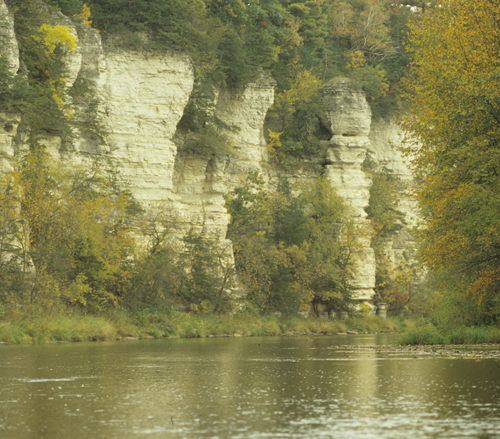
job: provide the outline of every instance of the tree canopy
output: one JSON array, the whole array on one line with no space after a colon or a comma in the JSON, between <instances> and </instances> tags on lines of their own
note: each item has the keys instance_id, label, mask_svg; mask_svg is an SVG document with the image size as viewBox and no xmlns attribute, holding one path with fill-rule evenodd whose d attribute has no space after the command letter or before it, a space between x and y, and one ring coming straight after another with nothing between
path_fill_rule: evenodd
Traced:
<instances>
[{"instance_id":1,"label":"tree canopy","mask_svg":"<svg viewBox=\"0 0 500 439\"><path fill-rule=\"evenodd\" d=\"M432 274L441 277L443 289L466 298L476 308L475 319L492 319L500 314L499 298L500 288L500 205L499 200L500 178L500 71L500 0L452 0L438 5L429 5L412 19L410 26L411 34L407 48L411 61L411 73L405 82L408 107L402 123L413 139L406 144L406 151L412 158L413 168L418 178L417 194L425 224L421 232L421 256Z\"/></svg>"},{"instance_id":2,"label":"tree canopy","mask_svg":"<svg viewBox=\"0 0 500 439\"><path fill-rule=\"evenodd\" d=\"M250 174L245 184L226 196L226 205L232 217L227 236L233 241L238 278L249 302L260 311L277 311L287 314L293 314L301 310L306 310L310 303L316 310L321 303L328 311L333 310L337 312L348 311L351 300L350 256L356 247L356 231L349 215L349 210L344 201L332 188L329 181L319 176L316 182L293 187L285 178L280 179L276 192L270 193L264 189L262 180L258 174Z\"/></svg>"}]
</instances>

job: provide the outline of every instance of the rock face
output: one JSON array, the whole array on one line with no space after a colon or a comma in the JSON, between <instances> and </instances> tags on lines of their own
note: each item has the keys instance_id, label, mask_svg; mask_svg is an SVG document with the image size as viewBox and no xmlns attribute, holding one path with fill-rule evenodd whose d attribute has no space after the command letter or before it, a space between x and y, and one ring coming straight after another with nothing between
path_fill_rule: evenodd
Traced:
<instances>
[{"instance_id":1,"label":"rock face","mask_svg":"<svg viewBox=\"0 0 500 439\"><path fill-rule=\"evenodd\" d=\"M380 165L385 167L394 176L399 179L402 184L402 191L397 208L405 215L406 227L392 236L386 239L383 251L385 257L394 267L398 265L404 260L403 253L413 242L413 236L407 231L416 225L417 220L416 216L417 206L410 196L406 193L411 187L413 180L413 175L397 148L403 141L403 134L395 124L382 120L372 122L369 139L370 141L368 149L373 159Z\"/></svg>"},{"instance_id":2,"label":"rock face","mask_svg":"<svg viewBox=\"0 0 500 439\"><path fill-rule=\"evenodd\" d=\"M172 139L193 87L194 77L193 70L187 57L179 56L161 56L135 52L107 53L105 71L100 74L102 78L99 84L99 94L101 99L105 125L109 132L107 143L113 160L134 189L135 193L139 200L146 203L163 201L173 188L174 165L177 149Z\"/></svg>"},{"instance_id":3,"label":"rock face","mask_svg":"<svg viewBox=\"0 0 500 439\"><path fill-rule=\"evenodd\" d=\"M201 157L182 150L173 141L178 123L190 98L194 82L194 73L189 57L177 54L158 54L113 49L112 44L104 49L98 32L83 25L78 28L79 37L78 48L74 53L66 53L64 61L67 67L66 85L71 88L78 78L85 78L95 89L99 115L108 134L104 143L77 133L74 144L66 145L58 138L46 140L47 149L62 159L83 158L90 155L107 155L130 185L130 189L143 205L152 209L160 205L169 213L178 235L184 235L190 231L218 238L230 251L231 243L225 239L229 217L224 205L224 194L241 184L249 171L259 171L271 185L278 172L269 165L263 130L264 117L273 103L275 82L263 72L238 95L221 89L214 108L220 120L239 129L226 132L234 150L226 157ZM317 163L325 162L324 173L338 191L351 205L359 228L358 244L354 273L356 295L359 300L371 300L375 283L375 257L370 245L370 230L365 209L368 205L371 179L361 170L367 151L404 179L412 178L401 159L393 150L391 142L400 142L399 132L388 123L372 123L370 110L363 93L345 78L336 78L326 85L323 94L327 109L322 121L332 133L325 156L294 171L293 179L313 179L321 167ZM0 172L9 172L16 149L13 144L20 116L3 113L0 107ZM19 56L12 18L4 3L0 0L0 44L13 74L19 69ZM408 238L402 233L386 245L396 262ZM54 22L68 26L76 36L76 28L68 18L59 14L53 16ZM405 208L410 211L414 208L409 203Z\"/></svg>"},{"instance_id":4,"label":"rock face","mask_svg":"<svg viewBox=\"0 0 500 439\"><path fill-rule=\"evenodd\" d=\"M266 114L273 102L275 81L262 72L254 82L249 84L241 94L233 94L225 90L218 94L215 110L218 117L228 125L237 127L237 131L229 131L225 133L234 151L226 157L209 159L180 152L176 158L174 170L173 192L177 197L176 211L178 216L177 224L183 228L185 232L190 229L220 238L225 237L230 218L224 206L224 194L241 184L250 171L264 172L263 166L266 162L266 145L263 133L263 125Z\"/></svg>"},{"instance_id":5,"label":"rock face","mask_svg":"<svg viewBox=\"0 0 500 439\"><path fill-rule=\"evenodd\" d=\"M12 160L15 154L14 143L14 139L17 133L17 128L20 122L20 116L17 114L6 113L0 111L0 175L13 171L12 164Z\"/></svg>"},{"instance_id":6,"label":"rock face","mask_svg":"<svg viewBox=\"0 0 500 439\"><path fill-rule=\"evenodd\" d=\"M373 297L375 284L375 255L373 250L370 246L371 232L365 209L369 204L371 180L362 169L362 164L365 159L370 142L371 111L363 92L359 89L347 78L335 78L326 85L323 90L323 99L326 105L326 111L322 121L332 134L326 154L326 176L339 193L352 207L359 231L357 239L357 250L354 257L354 279L355 297L359 300L369 300Z\"/></svg>"},{"instance_id":7,"label":"rock face","mask_svg":"<svg viewBox=\"0 0 500 439\"><path fill-rule=\"evenodd\" d=\"M0 55L7 60L11 74L16 74L19 68L19 50L17 40L14 31L14 20L12 15L5 4L4 0L0 0Z\"/></svg>"}]
</instances>

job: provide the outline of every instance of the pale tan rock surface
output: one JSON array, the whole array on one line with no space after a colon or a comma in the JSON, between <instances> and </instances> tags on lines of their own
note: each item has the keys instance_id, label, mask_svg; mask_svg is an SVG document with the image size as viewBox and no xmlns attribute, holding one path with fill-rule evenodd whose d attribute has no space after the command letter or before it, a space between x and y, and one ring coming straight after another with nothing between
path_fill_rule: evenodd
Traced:
<instances>
[{"instance_id":1,"label":"pale tan rock surface","mask_svg":"<svg viewBox=\"0 0 500 439\"><path fill-rule=\"evenodd\" d=\"M326 156L325 175L335 189L352 207L352 211L359 230L357 240L357 251L353 258L353 273L355 297L360 300L369 300L373 297L375 284L375 254L370 245L371 235L370 224L366 219L367 215L365 209L369 204L371 180L362 169L362 165L365 159L370 140L371 112L364 93L346 78L335 78L323 88L323 99L326 106L326 111L322 121L330 130L332 134Z\"/></svg>"},{"instance_id":2,"label":"pale tan rock surface","mask_svg":"<svg viewBox=\"0 0 500 439\"><path fill-rule=\"evenodd\" d=\"M9 11L4 1L5 0L0 0L0 55L6 58L10 67L10 74L15 75L19 68L19 50L14 31L14 19L12 15Z\"/></svg>"},{"instance_id":3,"label":"pale tan rock surface","mask_svg":"<svg viewBox=\"0 0 500 439\"><path fill-rule=\"evenodd\" d=\"M370 132L370 143L368 149L372 157L379 166L383 166L395 177L401 182L401 191L398 201L397 207L405 216L406 225L402 230L397 232L392 236L387 238L384 244L383 252L386 259L395 267L404 262L403 252L409 250L414 243L414 239L411 233L411 229L417 225L417 215L418 209L416 203L409 193L411 189L414 179L413 175L399 149L403 141L404 137L403 133L395 123L381 119L377 121L372 121L372 128Z\"/></svg>"},{"instance_id":4,"label":"pale tan rock surface","mask_svg":"<svg viewBox=\"0 0 500 439\"><path fill-rule=\"evenodd\" d=\"M0 175L13 171L13 161L15 154L14 143L14 139L17 133L17 128L20 122L20 116L16 114L1 112L0 110Z\"/></svg>"},{"instance_id":5,"label":"pale tan rock surface","mask_svg":"<svg viewBox=\"0 0 500 439\"><path fill-rule=\"evenodd\" d=\"M178 55L154 55L138 52L120 52L106 54L106 63L105 78L99 90L104 116L103 122L109 133L107 143L113 160L125 179L129 181L135 195L144 203L164 201L173 188L174 163L177 150L172 138L192 90L194 78L193 70L187 57Z\"/></svg>"}]
</instances>

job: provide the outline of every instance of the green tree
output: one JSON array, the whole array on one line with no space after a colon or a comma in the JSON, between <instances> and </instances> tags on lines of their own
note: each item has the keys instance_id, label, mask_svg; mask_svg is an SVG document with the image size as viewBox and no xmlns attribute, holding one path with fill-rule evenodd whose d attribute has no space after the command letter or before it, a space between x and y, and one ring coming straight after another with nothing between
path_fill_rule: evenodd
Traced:
<instances>
[{"instance_id":1,"label":"green tree","mask_svg":"<svg viewBox=\"0 0 500 439\"><path fill-rule=\"evenodd\" d=\"M311 304L316 308L320 303L338 311L347 310L351 297L349 266L353 229L349 219L349 213L343 201L334 191L327 180L319 177L317 182L292 188L286 180L280 180L276 193L263 190L263 182L255 173L248 177L245 187L235 189L225 200L232 219L227 236L233 241L238 278L245 290L247 299L263 312L278 311L288 314L293 314L305 309Z\"/></svg>"},{"instance_id":2,"label":"green tree","mask_svg":"<svg viewBox=\"0 0 500 439\"><path fill-rule=\"evenodd\" d=\"M309 218L308 222L309 234L308 242L309 246L307 255L308 263L308 271L303 277L308 280L311 302L317 312L319 304L325 305L328 311L347 312L352 302L352 295L350 269L351 255L357 251L357 236L359 232L351 219L349 209L345 202L333 189L330 182L319 176L316 182L300 186L302 200Z\"/></svg>"},{"instance_id":3,"label":"green tree","mask_svg":"<svg viewBox=\"0 0 500 439\"><path fill-rule=\"evenodd\" d=\"M275 102L267 116L266 122L271 140L268 145L271 160L276 164L286 167L291 165L306 154L311 155L318 151L319 141L323 136L319 121L323 108L320 92L321 82L311 71L303 70L301 65L295 64L292 68L296 71L292 76L292 86L287 90L276 94ZM271 142L276 133L280 133L276 139L280 142Z\"/></svg>"},{"instance_id":4,"label":"green tree","mask_svg":"<svg viewBox=\"0 0 500 439\"><path fill-rule=\"evenodd\" d=\"M227 242L211 239L190 234L182 240L186 248L178 263L185 270L180 280L180 284L176 294L182 302L188 304L192 311L210 311L218 313L223 313L232 309L232 299L231 295L234 290L235 273L229 246Z\"/></svg>"},{"instance_id":5,"label":"green tree","mask_svg":"<svg viewBox=\"0 0 500 439\"><path fill-rule=\"evenodd\" d=\"M0 176L0 302L16 301L18 303L23 303L28 289L28 276L32 267L30 258L27 238L29 230L25 221L23 221L20 215L20 198L19 189L16 183L16 179L13 175Z\"/></svg>"},{"instance_id":6,"label":"green tree","mask_svg":"<svg viewBox=\"0 0 500 439\"><path fill-rule=\"evenodd\" d=\"M441 289L455 295L460 295L481 308L477 322L495 320L500 314L497 300L500 287L499 219L500 215L498 197L500 181L498 177L500 127L499 86L498 67L500 63L498 41L500 10L500 2L483 0L475 2L455 0L443 4L427 6L423 12L415 15L410 27L411 34L407 48L411 61L411 74L405 82L408 104L408 112L401 122L414 141L407 143L406 151L410 155L419 182L416 191L425 223L420 235L421 258L435 278L442 280Z\"/></svg>"},{"instance_id":7,"label":"green tree","mask_svg":"<svg viewBox=\"0 0 500 439\"><path fill-rule=\"evenodd\" d=\"M114 173L110 173L102 163L96 162L90 167L65 167L52 162L46 152L38 146L25 156L21 165L16 188L20 193L21 217L29 226L28 245L36 274L35 282L31 290L30 301L59 301L79 305L90 310L97 310L110 305L117 305L124 292L124 283L127 277L129 260L133 250L133 241L129 233L134 203L129 193L118 188Z\"/></svg>"},{"instance_id":8,"label":"green tree","mask_svg":"<svg viewBox=\"0 0 500 439\"><path fill-rule=\"evenodd\" d=\"M7 6L14 15L15 31L19 47L21 67L17 76L12 76L6 69L4 60L0 57L0 101L8 110L20 112L23 116L18 131L33 146L49 136L60 136L64 142L70 143L76 128L101 140L103 131L98 121L94 94L83 78L78 78L75 87L69 88L65 82L66 68L64 62L64 53L76 50L77 40L68 27L56 24L52 15L53 8L39 0L25 0L17 1L7 0ZM84 110L76 112L71 103L81 104L85 98Z\"/></svg>"},{"instance_id":9,"label":"green tree","mask_svg":"<svg viewBox=\"0 0 500 439\"><path fill-rule=\"evenodd\" d=\"M234 304L235 278L233 258L230 242L213 237L201 236L191 231L188 235L182 238L175 234L176 219L168 209L160 204L137 215L134 221L134 227L139 241L130 270L130 274L122 304L133 311L138 311L148 308L167 309L173 306L182 306L193 312L210 312L223 313L231 310Z\"/></svg>"}]
</instances>

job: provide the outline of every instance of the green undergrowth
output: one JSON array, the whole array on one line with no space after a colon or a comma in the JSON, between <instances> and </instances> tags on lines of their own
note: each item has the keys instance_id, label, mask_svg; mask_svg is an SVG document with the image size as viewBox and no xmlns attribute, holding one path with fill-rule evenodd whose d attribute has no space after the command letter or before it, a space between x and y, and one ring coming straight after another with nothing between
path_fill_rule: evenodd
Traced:
<instances>
[{"instance_id":1,"label":"green undergrowth","mask_svg":"<svg viewBox=\"0 0 500 439\"><path fill-rule=\"evenodd\" d=\"M396 342L396 344L403 345L435 345L458 344L471 344L494 343L500 343L500 328L489 326L467 327L443 328L439 328L430 324L424 324L422 325L410 325L407 329Z\"/></svg>"},{"instance_id":2,"label":"green undergrowth","mask_svg":"<svg viewBox=\"0 0 500 439\"><path fill-rule=\"evenodd\" d=\"M24 308L7 312L0 318L0 342L13 344L28 343L63 342L114 340L132 337L141 339L150 338L166 338L170 337L191 338L219 336L267 336L319 334L328 335L350 331L374 333L379 332L393 332L401 330L406 325L402 321L372 317L351 318L341 321L334 321L311 318L306 319L297 317L280 317L273 315L262 316L244 312L224 315L198 315L169 310L162 312L151 310L145 310L138 313L129 313L122 310L113 310L98 316L84 314L73 310L61 309Z\"/></svg>"}]
</instances>

